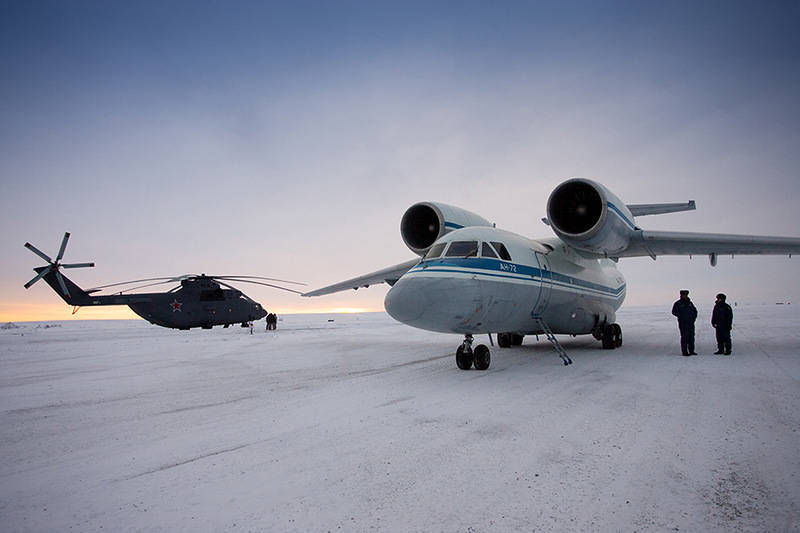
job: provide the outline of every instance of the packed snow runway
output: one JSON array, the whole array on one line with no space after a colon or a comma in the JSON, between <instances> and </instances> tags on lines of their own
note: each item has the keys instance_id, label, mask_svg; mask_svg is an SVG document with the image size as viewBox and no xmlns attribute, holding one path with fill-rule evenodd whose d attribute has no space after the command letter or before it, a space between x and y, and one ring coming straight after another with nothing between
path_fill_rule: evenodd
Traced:
<instances>
[{"instance_id":1,"label":"packed snow runway","mask_svg":"<svg viewBox=\"0 0 800 533\"><path fill-rule=\"evenodd\" d=\"M53 327L28 323L0 331L0 528L4 531L499 531L797 531L800 524L800 305L740 306L734 309L733 357L710 355L716 349L708 307L699 306L697 357L680 357L677 329L668 303L662 308L623 308L617 317L625 332L623 348L604 352L592 338L558 336L575 363L566 368L545 339L526 338L522 348L492 348L492 366L486 372L457 370L454 354L461 337L424 332L395 323L386 314L285 316L275 332L237 328L184 332L161 329L140 321L72 321Z\"/></svg>"}]
</instances>

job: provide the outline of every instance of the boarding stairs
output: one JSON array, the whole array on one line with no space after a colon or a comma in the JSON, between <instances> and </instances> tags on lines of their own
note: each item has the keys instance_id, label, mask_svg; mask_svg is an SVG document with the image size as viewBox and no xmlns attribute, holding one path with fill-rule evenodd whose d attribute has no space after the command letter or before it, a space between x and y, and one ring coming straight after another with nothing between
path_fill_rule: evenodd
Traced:
<instances>
[{"instance_id":1,"label":"boarding stairs","mask_svg":"<svg viewBox=\"0 0 800 533\"><path fill-rule=\"evenodd\" d=\"M537 321L539 325L544 332L547 339L552 344L565 366L572 364L572 360L561 345L544 319L540 316L534 316L533 318Z\"/></svg>"}]
</instances>

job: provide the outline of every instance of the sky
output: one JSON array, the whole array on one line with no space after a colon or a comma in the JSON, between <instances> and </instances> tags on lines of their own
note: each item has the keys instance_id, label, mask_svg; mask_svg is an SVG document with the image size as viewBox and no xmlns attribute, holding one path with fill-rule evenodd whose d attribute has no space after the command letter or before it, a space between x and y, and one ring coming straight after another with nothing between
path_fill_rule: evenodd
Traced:
<instances>
[{"instance_id":1,"label":"sky","mask_svg":"<svg viewBox=\"0 0 800 533\"><path fill-rule=\"evenodd\" d=\"M70 279L86 288L124 280L189 273L268 276L304 282L315 288L412 259L398 232L402 212L417 201L441 201L474 211L504 228L536 239L554 235L542 222L549 193L566 178L579 175L601 182L628 204L696 200L698 211L637 219L647 229L800 236L800 39L799 2L349 2L5 2L0 5L0 321L134 317L126 308L81 309L76 315L44 282L23 289L41 260L22 247L26 241L55 256L65 230L72 233L65 262L96 261L96 268L69 271ZM709 301L721 290L734 302L800 301L800 257L722 257L713 269L705 257L626 258L618 265L628 281L627 305L671 305L681 287L690 289L696 300ZM277 313L381 310L387 285L311 299L260 287L242 287L248 295Z\"/></svg>"}]
</instances>

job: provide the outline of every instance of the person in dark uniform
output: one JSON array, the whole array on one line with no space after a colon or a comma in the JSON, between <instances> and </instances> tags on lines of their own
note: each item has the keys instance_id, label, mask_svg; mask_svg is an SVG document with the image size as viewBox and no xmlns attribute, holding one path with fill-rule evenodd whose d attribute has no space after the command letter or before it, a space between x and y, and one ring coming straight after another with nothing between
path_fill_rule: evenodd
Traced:
<instances>
[{"instance_id":1,"label":"person in dark uniform","mask_svg":"<svg viewBox=\"0 0 800 533\"><path fill-rule=\"evenodd\" d=\"M675 302L672 309L672 314L677 317L680 334L681 351L683 356L697 355L695 351L695 321L697 317L697 310L689 298L689 290L680 290L680 299Z\"/></svg>"},{"instance_id":2,"label":"person in dark uniform","mask_svg":"<svg viewBox=\"0 0 800 533\"><path fill-rule=\"evenodd\" d=\"M717 295L715 305L713 310L711 322L716 331L716 337L718 348L715 354L731 355L732 350L730 333L732 328L733 314L731 306L726 303L726 295L722 293Z\"/></svg>"}]
</instances>

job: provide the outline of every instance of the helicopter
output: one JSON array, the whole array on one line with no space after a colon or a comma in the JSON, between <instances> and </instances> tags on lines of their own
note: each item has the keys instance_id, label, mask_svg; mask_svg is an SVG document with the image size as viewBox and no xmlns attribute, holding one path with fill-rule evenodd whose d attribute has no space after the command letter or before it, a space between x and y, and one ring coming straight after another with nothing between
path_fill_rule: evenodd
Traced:
<instances>
[{"instance_id":1,"label":"helicopter","mask_svg":"<svg viewBox=\"0 0 800 533\"><path fill-rule=\"evenodd\" d=\"M305 285L297 282L256 276L218 276L202 274L187 274L178 276L150 278L110 284L84 290L63 274L60 269L94 267L95 263L61 263L71 233L66 231L55 261L28 242L24 246L46 261L48 265L33 268L37 275L23 286L27 289L43 278L67 304L74 306L73 314L82 306L127 305L135 313L152 324L168 328L187 330L194 328L210 329L218 324L227 328L234 323L247 327L250 322L264 318L268 313L260 304L229 284L229 282L258 284L298 294L298 291L268 282ZM180 283L166 292L124 294L151 286ZM120 290L112 294L95 294L104 289L127 286L146 282L146 284Z\"/></svg>"}]
</instances>

